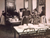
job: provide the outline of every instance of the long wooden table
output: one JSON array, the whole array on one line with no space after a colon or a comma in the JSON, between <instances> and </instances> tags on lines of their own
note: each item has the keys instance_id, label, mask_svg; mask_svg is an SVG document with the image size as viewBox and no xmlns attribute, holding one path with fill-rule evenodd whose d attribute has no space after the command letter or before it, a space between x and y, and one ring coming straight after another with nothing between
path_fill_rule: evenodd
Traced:
<instances>
[{"instance_id":1,"label":"long wooden table","mask_svg":"<svg viewBox=\"0 0 50 38\"><path fill-rule=\"evenodd\" d=\"M33 38L34 37L34 38L46 38L46 37L42 37L46 35L49 29L50 30L49 26L43 24L35 25L29 23L28 26L26 24L25 25L14 26L14 29L17 31L14 31L14 38L16 38L16 32L18 33L19 36L19 38ZM33 28L33 30L27 30L27 29L32 29ZM25 32L24 30L26 30ZM44 33L42 34L42 33ZM35 30L34 30L35 29ZM23 31L24 31L24 32ZM32 36L31 36L32 35ZM26 36L27 36L27 37ZM41 37L40 37L41 36Z\"/></svg>"}]
</instances>

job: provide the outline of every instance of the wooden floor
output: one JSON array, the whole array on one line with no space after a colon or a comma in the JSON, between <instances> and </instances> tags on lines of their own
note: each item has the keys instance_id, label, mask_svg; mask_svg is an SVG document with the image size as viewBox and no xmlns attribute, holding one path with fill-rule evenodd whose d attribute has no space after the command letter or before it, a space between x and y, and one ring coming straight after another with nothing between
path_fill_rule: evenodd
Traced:
<instances>
[{"instance_id":1,"label":"wooden floor","mask_svg":"<svg viewBox=\"0 0 50 38\"><path fill-rule=\"evenodd\" d=\"M14 38L14 29L12 27L8 26L0 25L0 38ZM16 36L17 37L18 37L17 33Z\"/></svg>"}]
</instances>

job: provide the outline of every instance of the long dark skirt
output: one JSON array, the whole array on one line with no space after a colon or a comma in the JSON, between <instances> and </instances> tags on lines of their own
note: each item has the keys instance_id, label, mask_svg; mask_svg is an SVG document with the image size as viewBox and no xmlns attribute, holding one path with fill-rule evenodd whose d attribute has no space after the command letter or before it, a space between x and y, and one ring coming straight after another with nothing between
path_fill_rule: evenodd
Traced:
<instances>
[{"instance_id":1,"label":"long dark skirt","mask_svg":"<svg viewBox=\"0 0 50 38\"><path fill-rule=\"evenodd\" d=\"M24 17L22 23L23 24L28 24L29 22L29 17Z\"/></svg>"}]
</instances>

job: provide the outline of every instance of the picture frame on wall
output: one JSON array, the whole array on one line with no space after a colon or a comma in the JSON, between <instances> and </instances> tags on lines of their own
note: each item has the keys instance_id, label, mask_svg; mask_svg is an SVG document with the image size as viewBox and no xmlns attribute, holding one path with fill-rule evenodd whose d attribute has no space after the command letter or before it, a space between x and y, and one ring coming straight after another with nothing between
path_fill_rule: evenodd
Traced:
<instances>
[{"instance_id":1,"label":"picture frame on wall","mask_svg":"<svg viewBox=\"0 0 50 38\"><path fill-rule=\"evenodd\" d=\"M16 6L15 8L16 4L15 6L15 0L4 0L6 1L5 4L6 2L5 6L7 13L9 9L10 10L11 9L12 11L12 9L15 10L16 10Z\"/></svg>"},{"instance_id":2,"label":"picture frame on wall","mask_svg":"<svg viewBox=\"0 0 50 38\"><path fill-rule=\"evenodd\" d=\"M45 0L39 0L39 5L44 5L45 4Z\"/></svg>"}]
</instances>

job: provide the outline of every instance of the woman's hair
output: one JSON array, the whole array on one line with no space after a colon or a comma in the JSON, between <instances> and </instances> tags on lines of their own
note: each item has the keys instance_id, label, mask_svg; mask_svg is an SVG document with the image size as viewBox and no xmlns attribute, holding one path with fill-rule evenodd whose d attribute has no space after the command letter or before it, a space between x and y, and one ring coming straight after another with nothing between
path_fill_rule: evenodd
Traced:
<instances>
[{"instance_id":1,"label":"woman's hair","mask_svg":"<svg viewBox=\"0 0 50 38\"><path fill-rule=\"evenodd\" d=\"M2 10L2 15L6 16L5 15L7 14L3 11Z\"/></svg>"},{"instance_id":2,"label":"woman's hair","mask_svg":"<svg viewBox=\"0 0 50 38\"><path fill-rule=\"evenodd\" d=\"M42 7L42 10L45 10L45 7Z\"/></svg>"},{"instance_id":3,"label":"woman's hair","mask_svg":"<svg viewBox=\"0 0 50 38\"><path fill-rule=\"evenodd\" d=\"M37 11L37 9L34 10Z\"/></svg>"}]
</instances>

